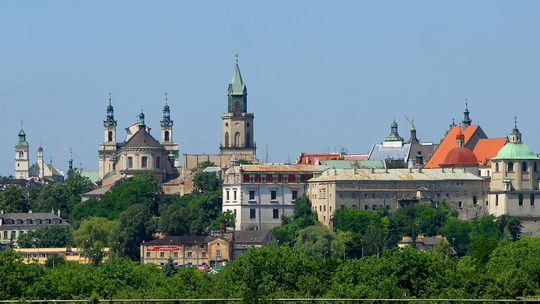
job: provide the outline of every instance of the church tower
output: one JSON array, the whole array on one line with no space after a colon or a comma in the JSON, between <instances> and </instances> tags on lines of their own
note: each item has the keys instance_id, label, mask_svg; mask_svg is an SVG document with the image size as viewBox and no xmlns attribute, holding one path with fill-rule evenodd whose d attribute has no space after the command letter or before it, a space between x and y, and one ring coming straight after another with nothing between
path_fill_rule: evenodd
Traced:
<instances>
[{"instance_id":1,"label":"church tower","mask_svg":"<svg viewBox=\"0 0 540 304\"><path fill-rule=\"evenodd\" d=\"M170 108L168 104L168 97L165 93L165 105L163 109L163 117L160 122L161 128L161 143L165 148L168 153L170 159L174 157L174 163L175 167L179 167L179 154L178 156L179 151L178 144L174 143L173 138L173 121L170 116Z\"/></svg>"},{"instance_id":2,"label":"church tower","mask_svg":"<svg viewBox=\"0 0 540 304\"><path fill-rule=\"evenodd\" d=\"M222 138L220 148L221 154L243 154L256 155L256 145L254 141L254 127L253 122L254 118L254 114L247 111L247 88L243 81L240 71L237 58L232 80L228 88L228 112L221 115L223 126Z\"/></svg>"},{"instance_id":3,"label":"church tower","mask_svg":"<svg viewBox=\"0 0 540 304\"><path fill-rule=\"evenodd\" d=\"M15 179L29 179L29 147L24 130L21 128L18 135L19 139L15 147Z\"/></svg>"},{"instance_id":4,"label":"church tower","mask_svg":"<svg viewBox=\"0 0 540 304\"><path fill-rule=\"evenodd\" d=\"M117 122L114 118L114 109L112 105L111 94L109 94L109 104L106 109L106 118L104 121L104 136L103 141L100 145L99 154L99 178L101 179L109 172L113 170L113 159L117 148L116 133Z\"/></svg>"}]
</instances>

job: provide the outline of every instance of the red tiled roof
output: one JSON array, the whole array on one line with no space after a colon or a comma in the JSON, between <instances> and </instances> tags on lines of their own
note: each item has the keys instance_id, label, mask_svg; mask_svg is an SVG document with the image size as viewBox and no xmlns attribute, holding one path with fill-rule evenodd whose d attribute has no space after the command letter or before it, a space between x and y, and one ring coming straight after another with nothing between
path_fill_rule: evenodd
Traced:
<instances>
[{"instance_id":1,"label":"red tiled roof","mask_svg":"<svg viewBox=\"0 0 540 304\"><path fill-rule=\"evenodd\" d=\"M480 166L487 166L491 165L491 158L495 157L499 151L506 143L506 138L489 138L487 139L480 139L474 148L473 152L478 160Z\"/></svg>"},{"instance_id":2,"label":"red tiled roof","mask_svg":"<svg viewBox=\"0 0 540 304\"><path fill-rule=\"evenodd\" d=\"M433 154L427 163L426 162L425 168L439 168L444 161L446 156L452 149L456 147L456 137L461 130L461 126L455 125L450 129ZM475 133L479 128L479 125L470 125L462 131L464 136L464 145L466 146L468 142Z\"/></svg>"},{"instance_id":3,"label":"red tiled roof","mask_svg":"<svg viewBox=\"0 0 540 304\"><path fill-rule=\"evenodd\" d=\"M297 160L296 164L316 164L317 161L330 160L336 160L341 158L341 153L337 152L331 152L329 153L301 153Z\"/></svg>"}]
</instances>

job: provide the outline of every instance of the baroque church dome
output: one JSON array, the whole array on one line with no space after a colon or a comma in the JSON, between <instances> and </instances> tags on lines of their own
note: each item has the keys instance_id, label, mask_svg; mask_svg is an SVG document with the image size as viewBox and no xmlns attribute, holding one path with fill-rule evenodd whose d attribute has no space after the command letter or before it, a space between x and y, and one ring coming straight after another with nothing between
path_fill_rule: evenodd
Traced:
<instances>
[{"instance_id":1,"label":"baroque church dome","mask_svg":"<svg viewBox=\"0 0 540 304\"><path fill-rule=\"evenodd\" d=\"M464 147L455 147L447 154L443 163L441 164L444 166L478 166L478 161L475 155L472 150Z\"/></svg>"}]
</instances>

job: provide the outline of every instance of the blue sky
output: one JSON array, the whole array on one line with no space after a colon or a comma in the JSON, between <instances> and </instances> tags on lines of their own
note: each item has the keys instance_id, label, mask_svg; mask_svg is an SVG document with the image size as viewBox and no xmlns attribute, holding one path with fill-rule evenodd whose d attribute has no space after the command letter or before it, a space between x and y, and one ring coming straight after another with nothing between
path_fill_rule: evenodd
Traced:
<instances>
[{"instance_id":1,"label":"blue sky","mask_svg":"<svg viewBox=\"0 0 540 304\"><path fill-rule=\"evenodd\" d=\"M490 138L506 136L513 125L513 116L517 114L524 139L536 152L540 152L539 124L540 78L540 1L529 1L193 1L0 1L0 124L1 128L0 175L13 174L14 147L22 119L31 147L32 162L41 141L47 159L66 169L71 146L76 164L88 168L98 168L97 148L102 139L102 126L109 91L113 97L120 138L125 137L122 129L134 122L142 106L154 135L158 136L164 92L168 93L175 129L174 139L180 144L181 153L217 153L220 139L220 114L226 110L226 88L232 76L235 52L239 52L241 70L249 92L249 110L255 113L255 139L261 159L268 144L271 162L293 161L301 151L323 152L344 147L351 153L367 153L372 145L386 137L393 117L399 122L401 136L408 137L407 116L415 119L421 140L439 142L453 117L460 120L467 97L473 123L479 123Z\"/></svg>"}]
</instances>

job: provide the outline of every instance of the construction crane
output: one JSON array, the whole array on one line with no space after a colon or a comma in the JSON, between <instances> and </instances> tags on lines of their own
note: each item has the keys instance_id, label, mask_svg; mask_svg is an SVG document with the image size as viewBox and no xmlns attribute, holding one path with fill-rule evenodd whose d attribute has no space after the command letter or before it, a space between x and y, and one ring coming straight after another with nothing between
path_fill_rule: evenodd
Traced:
<instances>
[{"instance_id":1,"label":"construction crane","mask_svg":"<svg viewBox=\"0 0 540 304\"><path fill-rule=\"evenodd\" d=\"M414 119L410 119L409 117L405 116L405 117L408 122L410 126L411 130L415 130L415 128Z\"/></svg>"}]
</instances>

